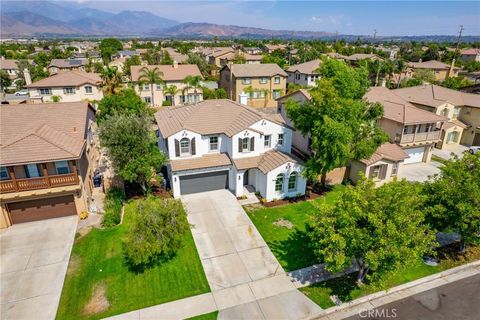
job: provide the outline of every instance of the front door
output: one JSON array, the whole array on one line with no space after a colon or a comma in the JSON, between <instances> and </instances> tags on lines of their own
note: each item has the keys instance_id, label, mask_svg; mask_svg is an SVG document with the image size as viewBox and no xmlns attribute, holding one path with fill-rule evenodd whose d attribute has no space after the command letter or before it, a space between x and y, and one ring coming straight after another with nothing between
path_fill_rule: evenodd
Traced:
<instances>
[{"instance_id":1,"label":"front door","mask_svg":"<svg viewBox=\"0 0 480 320\"><path fill-rule=\"evenodd\" d=\"M245 171L243 178L243 185L247 185L249 184L248 182L249 170Z\"/></svg>"},{"instance_id":2,"label":"front door","mask_svg":"<svg viewBox=\"0 0 480 320\"><path fill-rule=\"evenodd\" d=\"M476 133L474 137L473 144L473 146L480 146L480 133Z\"/></svg>"}]
</instances>

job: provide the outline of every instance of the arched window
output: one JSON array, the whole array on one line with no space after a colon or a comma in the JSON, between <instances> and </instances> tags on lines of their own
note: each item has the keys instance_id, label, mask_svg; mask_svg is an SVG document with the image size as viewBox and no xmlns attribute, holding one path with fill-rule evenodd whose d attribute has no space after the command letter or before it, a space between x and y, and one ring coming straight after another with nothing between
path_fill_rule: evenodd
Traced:
<instances>
[{"instance_id":1,"label":"arched window","mask_svg":"<svg viewBox=\"0 0 480 320\"><path fill-rule=\"evenodd\" d=\"M290 191L294 191L296 188L297 177L297 173L296 172L292 172L289 177L288 182L288 190Z\"/></svg>"},{"instance_id":2,"label":"arched window","mask_svg":"<svg viewBox=\"0 0 480 320\"><path fill-rule=\"evenodd\" d=\"M449 109L445 108L441 111L441 115L446 117L447 115L448 117L448 110Z\"/></svg>"},{"instance_id":3,"label":"arched window","mask_svg":"<svg viewBox=\"0 0 480 320\"><path fill-rule=\"evenodd\" d=\"M283 190L283 186L284 176L283 174L278 174L276 178L275 185L275 191L281 191Z\"/></svg>"},{"instance_id":4,"label":"arched window","mask_svg":"<svg viewBox=\"0 0 480 320\"><path fill-rule=\"evenodd\" d=\"M187 138L182 138L180 141L180 153L181 155L190 154L190 140Z\"/></svg>"}]
</instances>

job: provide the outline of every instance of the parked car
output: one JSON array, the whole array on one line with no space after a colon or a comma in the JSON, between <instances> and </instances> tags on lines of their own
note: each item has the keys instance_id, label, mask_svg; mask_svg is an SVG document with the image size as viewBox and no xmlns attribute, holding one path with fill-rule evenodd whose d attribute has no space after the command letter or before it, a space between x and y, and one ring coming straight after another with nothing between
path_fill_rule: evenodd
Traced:
<instances>
[{"instance_id":1,"label":"parked car","mask_svg":"<svg viewBox=\"0 0 480 320\"><path fill-rule=\"evenodd\" d=\"M28 90L26 89L22 89L22 90L15 92L15 96L29 95L28 94Z\"/></svg>"},{"instance_id":2,"label":"parked car","mask_svg":"<svg viewBox=\"0 0 480 320\"><path fill-rule=\"evenodd\" d=\"M470 148L469 146L469 151L471 154L475 154L479 152L480 152L480 146L471 146Z\"/></svg>"}]
</instances>

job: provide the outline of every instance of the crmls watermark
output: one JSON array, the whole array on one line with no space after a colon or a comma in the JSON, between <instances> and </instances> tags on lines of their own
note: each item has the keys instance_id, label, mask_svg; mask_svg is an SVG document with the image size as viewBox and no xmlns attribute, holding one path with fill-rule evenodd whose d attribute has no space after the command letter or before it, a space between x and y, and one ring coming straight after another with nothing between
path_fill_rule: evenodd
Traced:
<instances>
[{"instance_id":1,"label":"crmls watermark","mask_svg":"<svg viewBox=\"0 0 480 320\"><path fill-rule=\"evenodd\" d=\"M376 309L364 310L360 312L359 313L359 317L361 318L370 319L368 318L375 319L393 319L397 317L397 309L393 308L391 309Z\"/></svg>"}]
</instances>

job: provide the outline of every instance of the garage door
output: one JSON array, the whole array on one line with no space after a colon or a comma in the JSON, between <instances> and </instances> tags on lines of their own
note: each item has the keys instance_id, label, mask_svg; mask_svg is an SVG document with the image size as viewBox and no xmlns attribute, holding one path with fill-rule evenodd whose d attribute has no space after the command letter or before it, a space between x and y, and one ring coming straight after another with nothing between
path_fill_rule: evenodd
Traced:
<instances>
[{"instance_id":1,"label":"garage door","mask_svg":"<svg viewBox=\"0 0 480 320\"><path fill-rule=\"evenodd\" d=\"M417 148L412 148L403 150L409 155L409 159L405 159L404 164L415 163L422 162L423 160L425 147L421 147Z\"/></svg>"},{"instance_id":2,"label":"garage door","mask_svg":"<svg viewBox=\"0 0 480 320\"><path fill-rule=\"evenodd\" d=\"M184 195L184 194L188 194L200 192L209 191L228 188L228 171L220 171L216 172L184 176L180 176L180 193Z\"/></svg>"},{"instance_id":3,"label":"garage door","mask_svg":"<svg viewBox=\"0 0 480 320\"><path fill-rule=\"evenodd\" d=\"M68 196L49 198L13 203L9 203L8 206L12 223L19 223L66 216L76 214L76 210L72 194Z\"/></svg>"}]
</instances>

